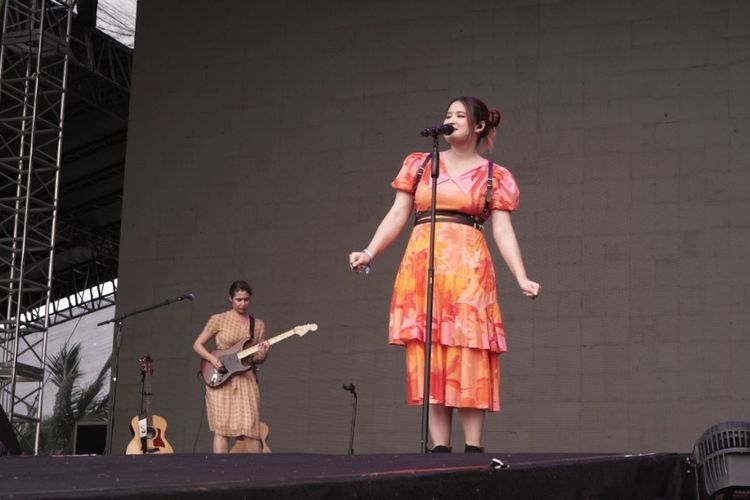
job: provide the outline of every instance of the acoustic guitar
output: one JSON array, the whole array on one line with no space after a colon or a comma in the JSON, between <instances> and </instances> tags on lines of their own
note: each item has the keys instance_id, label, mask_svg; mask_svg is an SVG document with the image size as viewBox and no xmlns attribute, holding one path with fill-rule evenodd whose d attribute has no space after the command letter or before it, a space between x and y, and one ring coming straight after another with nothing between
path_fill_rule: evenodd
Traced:
<instances>
[{"instance_id":1,"label":"acoustic guitar","mask_svg":"<svg viewBox=\"0 0 750 500\"><path fill-rule=\"evenodd\" d=\"M173 454L173 448L164 436L167 425L166 420L160 416L151 414L151 399L152 395L151 380L153 373L153 366L151 356L147 355L139 360L141 364L143 407L141 414L133 417L131 421L131 433L133 437L126 450L126 455L145 454Z\"/></svg>"},{"instance_id":2,"label":"acoustic guitar","mask_svg":"<svg viewBox=\"0 0 750 500\"><path fill-rule=\"evenodd\" d=\"M271 450L267 442L269 434L269 428L267 424L263 422L258 423L260 427L261 441L261 453L271 453ZM237 439L233 447L231 448L230 453L248 453L249 451L246 446L245 439L241 440Z\"/></svg>"},{"instance_id":3,"label":"acoustic guitar","mask_svg":"<svg viewBox=\"0 0 750 500\"><path fill-rule=\"evenodd\" d=\"M249 357L259 350L258 344L252 345L253 339L247 338L238 342L228 349L212 351L212 354L218 358L224 366L224 370L217 370L211 363L204 359L201 360L200 369L200 374L205 384L210 387L215 388L221 385L235 374L249 370L253 365ZM295 335L301 336L310 331L315 331L319 328L315 323L297 326L268 340L271 345Z\"/></svg>"}]
</instances>

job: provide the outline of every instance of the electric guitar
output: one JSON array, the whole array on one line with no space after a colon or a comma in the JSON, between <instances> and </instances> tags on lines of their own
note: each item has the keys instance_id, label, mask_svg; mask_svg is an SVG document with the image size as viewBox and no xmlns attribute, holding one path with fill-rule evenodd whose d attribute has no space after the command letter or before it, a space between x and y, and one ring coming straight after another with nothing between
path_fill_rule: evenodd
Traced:
<instances>
[{"instance_id":1,"label":"electric guitar","mask_svg":"<svg viewBox=\"0 0 750 500\"><path fill-rule=\"evenodd\" d=\"M259 350L258 344L252 345L253 340L249 338L238 342L228 349L218 350L213 351L212 354L218 358L224 366L224 370L217 370L211 363L204 359L201 360L200 369L200 373L203 380L206 385L213 388L220 386L235 374L249 370L253 365L249 358L253 354ZM319 328L317 324L312 323L304 325L297 326L268 340L271 345L295 335L301 336L310 331L315 331Z\"/></svg>"},{"instance_id":2,"label":"electric guitar","mask_svg":"<svg viewBox=\"0 0 750 500\"><path fill-rule=\"evenodd\" d=\"M131 432L133 438L127 447L126 454L130 455L139 454L173 453L172 447L164 436L167 425L166 421L160 416L151 414L151 398L152 394L151 379L153 372L152 359L147 354L144 358L140 358L143 387L142 393L144 406L141 415L134 416L131 422Z\"/></svg>"}]
</instances>

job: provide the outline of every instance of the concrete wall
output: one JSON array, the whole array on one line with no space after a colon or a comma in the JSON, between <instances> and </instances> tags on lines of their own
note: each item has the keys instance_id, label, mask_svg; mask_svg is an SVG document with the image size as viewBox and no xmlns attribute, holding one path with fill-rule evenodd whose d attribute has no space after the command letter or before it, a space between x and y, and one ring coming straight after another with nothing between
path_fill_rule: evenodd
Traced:
<instances>
[{"instance_id":1,"label":"concrete wall","mask_svg":"<svg viewBox=\"0 0 750 500\"><path fill-rule=\"evenodd\" d=\"M211 450L192 343L210 314L225 309L228 283L237 278L249 279L255 290L253 312L267 321L271 335L303 323L318 322L320 331L276 345L261 373L264 415L275 451L346 453L353 400L341 383L355 383L359 396L355 449L358 453L419 451L421 409L406 407L404 395L404 364L401 348L387 346L387 315L393 277L404 247L405 234L376 263L368 278L349 273L347 252L364 246L395 196L389 185L406 153L431 147L417 131L440 121L451 97L476 94L505 113L493 159L513 171L522 189L522 209L513 218L530 276L544 284L543 295L533 302L523 298L494 249L510 350L503 358L503 411L487 416L485 446L501 451L687 451L710 424L729 419L750 420L748 311L750 298L750 2L684 0L480 1L219 1L168 0L139 3L124 202L118 315L188 292L198 297L127 320L120 359L115 452L128 442L127 423L140 407L138 357L149 352L154 359L154 411L168 419L167 437L178 452ZM463 437L456 427L453 445L461 448Z\"/></svg>"}]
</instances>

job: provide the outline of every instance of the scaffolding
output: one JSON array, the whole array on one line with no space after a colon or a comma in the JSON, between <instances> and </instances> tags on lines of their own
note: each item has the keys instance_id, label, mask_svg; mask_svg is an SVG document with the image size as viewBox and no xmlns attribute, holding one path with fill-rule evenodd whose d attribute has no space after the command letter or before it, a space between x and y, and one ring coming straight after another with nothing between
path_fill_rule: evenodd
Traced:
<instances>
[{"instance_id":1,"label":"scaffolding","mask_svg":"<svg viewBox=\"0 0 750 500\"><path fill-rule=\"evenodd\" d=\"M0 232L0 261L8 273L0 277L0 401L15 428L25 423L34 430L34 452L38 453L42 410L41 394L44 379L54 256L67 74L68 70L72 16L75 1L29 0L4 0L2 43L0 49Z\"/></svg>"}]
</instances>

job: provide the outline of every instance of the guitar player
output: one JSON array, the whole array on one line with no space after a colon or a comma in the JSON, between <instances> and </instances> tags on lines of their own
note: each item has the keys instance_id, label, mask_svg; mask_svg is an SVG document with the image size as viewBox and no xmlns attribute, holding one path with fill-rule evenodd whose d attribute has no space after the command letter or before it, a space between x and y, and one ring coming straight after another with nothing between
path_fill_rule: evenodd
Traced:
<instances>
[{"instance_id":1,"label":"guitar player","mask_svg":"<svg viewBox=\"0 0 750 500\"><path fill-rule=\"evenodd\" d=\"M234 374L226 383L216 387L206 387L206 404L209 427L214 434L213 445L213 453L229 453L229 440L234 437L246 452L262 452L262 441L260 415L260 394L254 368ZM217 350L226 349L246 338L249 342L248 345L257 344L259 349L246 361L255 365L263 363L266 359L270 345L265 339L265 326L263 321L250 315L248 311L251 301L252 289L246 281L239 280L232 283L229 289L229 301L232 309L211 316L203 330L194 342L193 347L196 353L220 371L224 370L222 361L205 347L211 338L215 338Z\"/></svg>"}]
</instances>

